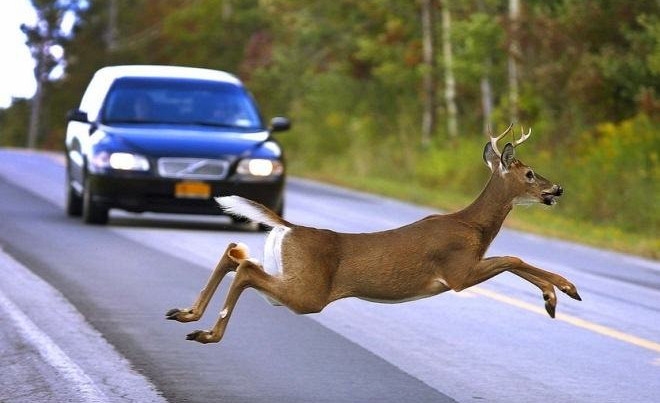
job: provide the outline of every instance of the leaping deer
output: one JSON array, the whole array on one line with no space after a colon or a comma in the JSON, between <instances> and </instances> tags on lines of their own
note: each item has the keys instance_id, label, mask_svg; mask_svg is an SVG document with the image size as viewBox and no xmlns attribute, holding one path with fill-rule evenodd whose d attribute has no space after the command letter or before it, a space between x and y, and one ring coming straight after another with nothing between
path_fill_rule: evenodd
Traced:
<instances>
[{"instance_id":1,"label":"leaping deer","mask_svg":"<svg viewBox=\"0 0 660 403\"><path fill-rule=\"evenodd\" d=\"M186 309L172 309L165 314L168 319L184 322L196 321L201 317L218 285L227 273L236 271L223 308L215 325L208 331L198 330L187 335L187 339L203 343L217 342L221 340L238 299L245 288L252 287L262 293L275 305L284 305L299 314L316 313L335 300L351 297L377 302L396 303L428 297L450 290L460 291L485 281L507 270L540 288L548 315L554 318L557 299L554 286L576 300L581 300L576 287L562 276L530 265L515 257L483 257L514 204L539 202L551 206L563 192L561 186L552 183L515 158L514 149L530 137L531 129L514 142L506 144L502 152L498 151L497 142L512 130L510 126L496 138L491 135L483 153L483 159L492 172L490 179L478 198L465 209L451 214L433 215L399 228L373 233L344 233L302 226L290 223L258 203L237 196L219 197L215 200L229 213L272 227L265 241L263 265L249 257L247 247L242 244L230 243L207 283L192 306Z\"/></svg>"}]
</instances>

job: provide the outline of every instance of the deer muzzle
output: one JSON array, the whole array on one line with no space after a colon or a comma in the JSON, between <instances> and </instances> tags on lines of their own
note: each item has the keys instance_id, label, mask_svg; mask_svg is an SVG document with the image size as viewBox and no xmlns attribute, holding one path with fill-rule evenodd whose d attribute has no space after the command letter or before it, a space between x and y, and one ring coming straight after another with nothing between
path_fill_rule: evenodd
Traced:
<instances>
[{"instance_id":1,"label":"deer muzzle","mask_svg":"<svg viewBox=\"0 0 660 403\"><path fill-rule=\"evenodd\" d=\"M554 184L551 188L546 190L542 191L542 199L544 204L549 205L553 205L556 203L556 199L563 194L564 190L561 186Z\"/></svg>"}]
</instances>

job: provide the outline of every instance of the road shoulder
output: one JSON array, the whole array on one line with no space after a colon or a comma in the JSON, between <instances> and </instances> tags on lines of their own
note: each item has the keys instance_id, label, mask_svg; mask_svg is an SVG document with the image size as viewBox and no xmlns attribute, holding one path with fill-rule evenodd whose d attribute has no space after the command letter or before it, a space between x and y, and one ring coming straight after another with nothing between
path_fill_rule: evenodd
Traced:
<instances>
[{"instance_id":1,"label":"road shoulder","mask_svg":"<svg viewBox=\"0 0 660 403\"><path fill-rule=\"evenodd\" d=\"M143 376L135 371L127 360L120 355L102 336L86 322L81 314L56 290L0 249L0 325L0 351L3 357L0 363L4 379L11 382L6 385L0 380L0 401L7 402L39 401L44 402L164 402L155 387Z\"/></svg>"}]
</instances>

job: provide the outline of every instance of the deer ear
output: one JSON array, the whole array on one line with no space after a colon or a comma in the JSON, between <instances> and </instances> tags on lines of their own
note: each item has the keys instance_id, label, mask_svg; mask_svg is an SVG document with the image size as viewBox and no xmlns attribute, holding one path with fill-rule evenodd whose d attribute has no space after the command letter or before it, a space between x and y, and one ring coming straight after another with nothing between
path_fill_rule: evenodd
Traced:
<instances>
[{"instance_id":1,"label":"deer ear","mask_svg":"<svg viewBox=\"0 0 660 403\"><path fill-rule=\"evenodd\" d=\"M494 171L495 167L498 165L499 157L493 148L491 143L489 142L484 146L483 157L484 161L491 171Z\"/></svg>"},{"instance_id":2,"label":"deer ear","mask_svg":"<svg viewBox=\"0 0 660 403\"><path fill-rule=\"evenodd\" d=\"M508 170L510 166L515 159L515 151L513 146L511 143L507 143L504 148L502 152L501 159L502 166L503 166L505 170Z\"/></svg>"}]
</instances>

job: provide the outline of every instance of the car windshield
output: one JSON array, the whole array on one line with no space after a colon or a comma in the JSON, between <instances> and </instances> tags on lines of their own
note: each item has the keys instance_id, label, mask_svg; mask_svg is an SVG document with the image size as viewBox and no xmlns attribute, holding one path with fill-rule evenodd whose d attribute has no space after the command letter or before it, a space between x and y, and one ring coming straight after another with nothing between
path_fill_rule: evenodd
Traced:
<instances>
[{"instance_id":1,"label":"car windshield","mask_svg":"<svg viewBox=\"0 0 660 403\"><path fill-rule=\"evenodd\" d=\"M102 121L107 124L114 123L160 123L190 125L201 125L236 128L248 130L263 130L263 121L251 97L242 87L229 83L189 79L143 78L121 78L114 83L105 101L102 114Z\"/></svg>"}]
</instances>

